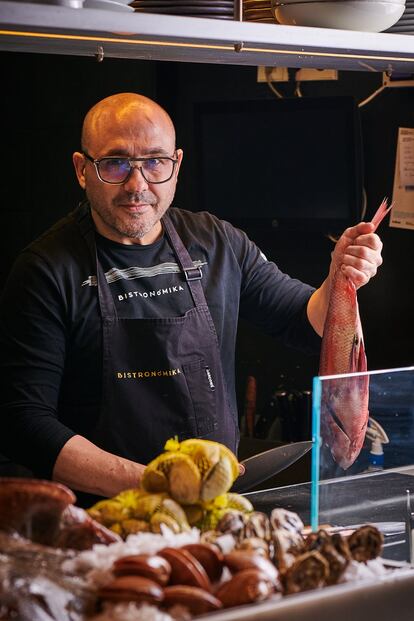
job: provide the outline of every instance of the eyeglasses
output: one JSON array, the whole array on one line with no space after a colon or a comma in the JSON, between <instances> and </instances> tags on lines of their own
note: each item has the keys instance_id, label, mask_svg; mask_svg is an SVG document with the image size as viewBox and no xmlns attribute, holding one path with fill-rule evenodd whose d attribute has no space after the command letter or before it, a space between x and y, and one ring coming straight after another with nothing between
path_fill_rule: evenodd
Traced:
<instances>
[{"instance_id":1,"label":"eyeglasses","mask_svg":"<svg viewBox=\"0 0 414 621\"><path fill-rule=\"evenodd\" d=\"M106 157L99 159L95 159L85 152L83 152L84 157L94 164L98 178L105 183L119 185L126 183L135 168L139 170L147 183L156 184L164 183L168 181L172 178L178 159L171 157L162 156L158 157L141 157L137 158L117 157ZM142 162L140 166L133 163Z\"/></svg>"}]
</instances>

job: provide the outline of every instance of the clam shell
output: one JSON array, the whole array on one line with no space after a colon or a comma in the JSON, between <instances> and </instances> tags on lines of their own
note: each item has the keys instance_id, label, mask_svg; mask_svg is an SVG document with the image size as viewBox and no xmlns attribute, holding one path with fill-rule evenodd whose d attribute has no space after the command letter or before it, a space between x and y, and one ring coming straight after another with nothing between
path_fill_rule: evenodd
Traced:
<instances>
[{"instance_id":1,"label":"clam shell","mask_svg":"<svg viewBox=\"0 0 414 621\"><path fill-rule=\"evenodd\" d=\"M228 457L226 456L222 456L217 464L213 466L207 475L205 480L203 483L200 496L203 501L211 501L217 496L224 494L229 490L233 482L232 466Z\"/></svg>"},{"instance_id":2,"label":"clam shell","mask_svg":"<svg viewBox=\"0 0 414 621\"><path fill-rule=\"evenodd\" d=\"M100 589L98 594L100 599L113 602L129 601L140 602L147 602L153 604L157 604L163 600L163 590L157 582L144 577L127 575L129 576L120 576L116 578L111 582Z\"/></svg>"},{"instance_id":3,"label":"clam shell","mask_svg":"<svg viewBox=\"0 0 414 621\"><path fill-rule=\"evenodd\" d=\"M164 606L168 608L178 604L186 607L192 615L198 615L208 613L222 608L222 603L212 594L202 589L193 586L179 585L175 585L164 588Z\"/></svg>"},{"instance_id":4,"label":"clam shell","mask_svg":"<svg viewBox=\"0 0 414 621\"><path fill-rule=\"evenodd\" d=\"M224 556L224 564L228 567L232 574L234 574L247 569L255 569L265 574L272 584L280 590L279 576L279 572L270 560L262 555L254 552L240 550L236 550Z\"/></svg>"},{"instance_id":5,"label":"clam shell","mask_svg":"<svg viewBox=\"0 0 414 621\"><path fill-rule=\"evenodd\" d=\"M166 559L157 555L141 554L139 555L131 555L117 559L114 563L112 569L115 576L132 575L136 575L144 577L156 582L163 587L168 583L171 573L171 567Z\"/></svg>"},{"instance_id":6,"label":"clam shell","mask_svg":"<svg viewBox=\"0 0 414 621\"><path fill-rule=\"evenodd\" d=\"M188 544L182 547L182 549L186 550L194 556L204 568L211 582L217 582L221 578L223 567L223 555L216 546L206 543L196 543L192 544Z\"/></svg>"},{"instance_id":7,"label":"clam shell","mask_svg":"<svg viewBox=\"0 0 414 621\"><path fill-rule=\"evenodd\" d=\"M203 567L193 555L186 550L167 547L160 551L159 555L166 559L169 563L171 567L171 571L170 584L178 584L198 587L211 592L211 584L207 574Z\"/></svg>"},{"instance_id":8,"label":"clam shell","mask_svg":"<svg viewBox=\"0 0 414 621\"><path fill-rule=\"evenodd\" d=\"M200 474L196 466L189 457L183 455L172 464L169 475L169 487L171 496L178 502L184 504L193 504L198 501L200 494L200 489L201 479Z\"/></svg>"},{"instance_id":9,"label":"clam shell","mask_svg":"<svg viewBox=\"0 0 414 621\"><path fill-rule=\"evenodd\" d=\"M224 607L230 607L247 604L264 600L269 598L274 590L273 584L265 574L256 569L246 569L239 572L230 580L221 586L216 593L216 597L223 603Z\"/></svg>"}]
</instances>

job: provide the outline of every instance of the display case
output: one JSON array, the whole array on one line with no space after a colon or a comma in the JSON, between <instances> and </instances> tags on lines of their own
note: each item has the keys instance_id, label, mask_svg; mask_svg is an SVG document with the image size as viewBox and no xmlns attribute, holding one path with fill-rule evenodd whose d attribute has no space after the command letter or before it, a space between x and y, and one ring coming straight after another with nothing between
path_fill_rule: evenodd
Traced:
<instances>
[{"instance_id":1,"label":"display case","mask_svg":"<svg viewBox=\"0 0 414 621\"><path fill-rule=\"evenodd\" d=\"M308 483L258 491L247 494L256 509L269 514L276 506L299 513L306 525L312 524L313 530L329 525L334 531L346 533L353 527L368 523L375 524L384 536L383 558L394 570L383 576L286 597L277 602L268 602L255 607L254 612L248 609L238 610L237 619L300 621L327 621L334 618L338 621L357 621L375 617L376 621L387 621L393 617L401 621L412 621L414 606L413 596L414 578L412 543L412 531L414 512L414 498L410 507L411 499L414 494L414 367L338 376L315 378L313 388L313 427L312 480ZM349 396L351 390L366 390L368 412L356 412L364 437L360 448L353 452L354 461L345 468L339 465L340 457L329 443L333 436L326 433L327 401L332 409L333 396L339 396L339 404L346 407L346 413L350 414L351 403L361 404L357 394L352 401ZM233 610L215 616L215 621L229 621L235 617ZM334 414L339 422L341 413L338 409Z\"/></svg>"},{"instance_id":2,"label":"display case","mask_svg":"<svg viewBox=\"0 0 414 621\"><path fill-rule=\"evenodd\" d=\"M301 516L305 524L311 524L314 530L324 523L339 529L366 523L375 523L383 533L385 539L383 557L400 561L410 561L409 515L414 510L414 467L414 367L335 376L314 378L313 390L313 423L312 482L261 491L248 494L256 509L269 513L273 507L281 507L295 511ZM361 407L360 396L361 391L366 391L367 410L354 412L363 435L359 448L352 452L353 462L341 467L338 453L334 459L335 446L328 443L339 439L333 434L329 435L324 428L328 423L327 418L331 412L341 426L347 415L352 416L352 406Z\"/></svg>"}]
</instances>

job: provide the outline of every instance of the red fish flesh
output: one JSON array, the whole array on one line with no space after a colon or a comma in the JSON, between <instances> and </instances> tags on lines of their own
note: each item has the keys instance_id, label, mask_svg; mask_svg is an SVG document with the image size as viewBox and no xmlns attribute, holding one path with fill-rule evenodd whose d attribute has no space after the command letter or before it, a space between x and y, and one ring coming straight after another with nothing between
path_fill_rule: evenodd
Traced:
<instances>
[{"instance_id":1,"label":"red fish flesh","mask_svg":"<svg viewBox=\"0 0 414 621\"><path fill-rule=\"evenodd\" d=\"M357 375L346 378L334 378L322 381L321 410L321 434L323 441L329 448L336 463L344 469L349 468L357 458L363 445L368 419L369 380L367 375ZM338 265L331 287L329 304L322 341L319 376L346 374L368 371L355 285L342 271ZM385 199L371 220L376 229L392 207L388 207Z\"/></svg>"}]
</instances>

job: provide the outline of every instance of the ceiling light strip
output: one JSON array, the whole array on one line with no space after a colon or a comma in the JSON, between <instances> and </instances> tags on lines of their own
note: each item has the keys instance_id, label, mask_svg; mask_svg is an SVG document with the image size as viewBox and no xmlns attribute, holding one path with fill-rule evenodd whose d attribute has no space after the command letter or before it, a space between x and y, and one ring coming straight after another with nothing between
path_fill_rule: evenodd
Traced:
<instances>
[{"instance_id":1,"label":"ceiling light strip","mask_svg":"<svg viewBox=\"0 0 414 621\"><path fill-rule=\"evenodd\" d=\"M23 31L0 30L0 36L13 36L31 38L51 39L73 41L80 41L101 43L120 43L124 44L169 47L199 49L206 49L228 51L235 51L234 45L223 45L196 43L189 43L169 41L145 40L132 39L116 37L101 37L89 35L82 35L51 33L46 33ZM414 55L410 57L398 56L386 56L363 54L357 54L337 52L327 52L299 50L290 50L267 48L259 48L244 46L241 49L241 53L246 52L301 56L339 58L365 60L388 61L397 61L414 63Z\"/></svg>"}]
</instances>

